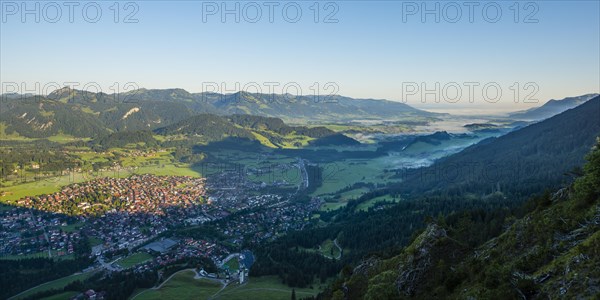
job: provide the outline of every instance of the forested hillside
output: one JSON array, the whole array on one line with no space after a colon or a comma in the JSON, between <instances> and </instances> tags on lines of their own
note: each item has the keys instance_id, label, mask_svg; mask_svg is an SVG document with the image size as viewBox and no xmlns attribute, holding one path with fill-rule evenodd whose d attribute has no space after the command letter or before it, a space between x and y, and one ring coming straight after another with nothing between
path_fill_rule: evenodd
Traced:
<instances>
[{"instance_id":1,"label":"forested hillside","mask_svg":"<svg viewBox=\"0 0 600 300\"><path fill-rule=\"evenodd\" d=\"M583 175L569 186L530 200L523 210L530 212L518 219L499 214L500 218L481 219L481 214L467 212L430 222L426 229L396 256L389 258L374 256L365 259L354 268L341 273L342 277L334 283L324 298L341 299L385 299L404 298L431 299L436 298L459 299L471 298L492 299L545 299L563 298L567 299L595 297L600 291L600 187L600 139L588 156ZM494 233L481 230L490 227L493 223L508 224L508 228L496 238ZM473 234L491 238L487 241L475 239Z\"/></svg>"},{"instance_id":2,"label":"forested hillside","mask_svg":"<svg viewBox=\"0 0 600 300\"><path fill-rule=\"evenodd\" d=\"M4 133L9 135L16 134L27 137L37 138L53 136L60 134L68 134L77 137L87 137L107 134L109 131L96 115L86 112L79 107L38 97L29 98L10 101L2 101L0 112L0 129L4 128Z\"/></svg>"},{"instance_id":3,"label":"forested hillside","mask_svg":"<svg viewBox=\"0 0 600 300\"><path fill-rule=\"evenodd\" d=\"M337 145L352 144L359 143L354 140L324 127L287 126L281 119L276 118L245 115L220 116L209 114L200 114L165 127L159 128L154 131L158 134L167 136L172 135L177 135L194 136L202 138L204 142L215 142L233 138L240 138L250 140L255 140L261 142L264 146L281 148L298 147L304 146L311 142L328 141Z\"/></svg>"},{"instance_id":4,"label":"forested hillside","mask_svg":"<svg viewBox=\"0 0 600 300\"><path fill-rule=\"evenodd\" d=\"M8 135L17 135L30 138L45 138L58 135L65 135L83 138L92 138L102 136L111 132L122 131L148 130L164 126L183 119L192 115L192 111L180 103L170 103L157 101L135 102L123 101L104 94L85 93L80 91L61 89L47 97L35 96L27 98L3 99L0 103L0 128Z\"/></svg>"}]
</instances>

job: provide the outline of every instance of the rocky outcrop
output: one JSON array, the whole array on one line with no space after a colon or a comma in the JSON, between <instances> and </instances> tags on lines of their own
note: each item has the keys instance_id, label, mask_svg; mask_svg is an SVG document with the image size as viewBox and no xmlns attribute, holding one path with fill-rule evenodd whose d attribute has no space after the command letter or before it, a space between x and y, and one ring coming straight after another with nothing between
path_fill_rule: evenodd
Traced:
<instances>
[{"instance_id":1,"label":"rocky outcrop","mask_svg":"<svg viewBox=\"0 0 600 300\"><path fill-rule=\"evenodd\" d=\"M440 240L447 238L446 230L435 224L430 224L426 229L412 245L406 251L407 255L403 261L398 267L398 277L396 281L396 286L400 294L409 296L413 295L418 288L418 285L425 277L433 263L437 262L436 255L436 251L435 247L439 244Z\"/></svg>"}]
</instances>

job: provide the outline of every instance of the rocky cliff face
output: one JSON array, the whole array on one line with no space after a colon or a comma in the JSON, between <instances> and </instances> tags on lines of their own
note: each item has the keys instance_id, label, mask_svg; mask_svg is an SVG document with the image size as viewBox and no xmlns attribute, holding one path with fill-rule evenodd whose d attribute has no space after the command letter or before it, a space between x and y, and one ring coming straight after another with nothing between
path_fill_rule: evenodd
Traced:
<instances>
[{"instance_id":1,"label":"rocky cliff face","mask_svg":"<svg viewBox=\"0 0 600 300\"><path fill-rule=\"evenodd\" d=\"M446 230L435 224L431 224L426 229L422 235L414 242L408 250L404 258L398 267L398 277L396 281L396 287L401 295L411 296L418 290L419 284L431 270L432 265L438 261L439 257L435 248L442 242L442 240L447 238Z\"/></svg>"}]
</instances>

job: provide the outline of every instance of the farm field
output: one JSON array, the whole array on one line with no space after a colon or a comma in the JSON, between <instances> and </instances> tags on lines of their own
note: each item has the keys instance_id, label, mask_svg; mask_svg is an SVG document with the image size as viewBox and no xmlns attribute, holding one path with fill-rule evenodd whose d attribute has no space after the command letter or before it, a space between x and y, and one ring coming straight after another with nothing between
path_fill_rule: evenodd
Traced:
<instances>
[{"instance_id":1,"label":"farm field","mask_svg":"<svg viewBox=\"0 0 600 300\"><path fill-rule=\"evenodd\" d=\"M322 176L323 180L323 184L311 195L318 196L335 193L341 189L358 182L380 184L388 182L390 180L389 176L382 171L390 165L386 165L385 160L377 158L378 159L349 159L336 161L322 164L323 172Z\"/></svg>"}]
</instances>

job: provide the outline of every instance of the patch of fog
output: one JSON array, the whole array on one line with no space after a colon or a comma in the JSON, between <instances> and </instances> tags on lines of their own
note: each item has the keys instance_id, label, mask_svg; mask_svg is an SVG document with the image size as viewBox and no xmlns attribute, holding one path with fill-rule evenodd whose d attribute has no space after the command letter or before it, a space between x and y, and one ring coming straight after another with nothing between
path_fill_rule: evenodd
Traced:
<instances>
[{"instance_id":1,"label":"patch of fog","mask_svg":"<svg viewBox=\"0 0 600 300\"><path fill-rule=\"evenodd\" d=\"M494 118L505 116L513 112L533 108L539 105L525 105L505 106L501 106L487 107L478 105L480 106L468 107L444 107L422 106L418 108L423 109L429 112L440 113L447 113L456 116L470 116L479 117L483 116L496 117Z\"/></svg>"},{"instance_id":2,"label":"patch of fog","mask_svg":"<svg viewBox=\"0 0 600 300\"><path fill-rule=\"evenodd\" d=\"M433 133L439 131L446 131L450 133L465 133L470 131L464 126L468 124L479 123L486 123L492 120L485 118L463 117L453 117L451 118L445 118L441 120L432 122L427 125L423 125L415 126L415 131L421 133Z\"/></svg>"},{"instance_id":3,"label":"patch of fog","mask_svg":"<svg viewBox=\"0 0 600 300\"><path fill-rule=\"evenodd\" d=\"M395 169L414 169L422 167L427 167L434 163L435 159L431 158L425 157L418 158L410 156L399 156L391 155L386 158L387 163Z\"/></svg>"},{"instance_id":4,"label":"patch of fog","mask_svg":"<svg viewBox=\"0 0 600 300\"><path fill-rule=\"evenodd\" d=\"M430 149L417 154L413 153L407 153L402 150L397 152L390 152L388 156L384 158L386 164L391 166L395 169L413 169L430 166L437 160L442 158L459 152L466 148L475 144L488 137L488 135L471 139L465 141L455 140L453 146L452 144L444 146L440 150L439 146L431 145Z\"/></svg>"}]
</instances>

